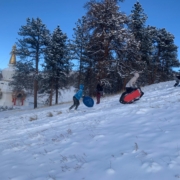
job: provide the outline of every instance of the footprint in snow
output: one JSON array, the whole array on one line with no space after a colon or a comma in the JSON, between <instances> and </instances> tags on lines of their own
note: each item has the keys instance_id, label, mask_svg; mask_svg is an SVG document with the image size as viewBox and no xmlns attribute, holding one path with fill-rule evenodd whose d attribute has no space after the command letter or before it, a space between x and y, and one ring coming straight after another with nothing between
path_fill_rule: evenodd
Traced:
<instances>
[{"instance_id":1,"label":"footprint in snow","mask_svg":"<svg viewBox=\"0 0 180 180\"><path fill-rule=\"evenodd\" d=\"M105 172L108 172L106 173L110 175L115 173L115 171L114 170L110 168L111 169L109 169Z\"/></svg>"},{"instance_id":2,"label":"footprint in snow","mask_svg":"<svg viewBox=\"0 0 180 180\"><path fill-rule=\"evenodd\" d=\"M95 139L104 138L106 136L102 135L98 135L93 138Z\"/></svg>"},{"instance_id":3,"label":"footprint in snow","mask_svg":"<svg viewBox=\"0 0 180 180\"><path fill-rule=\"evenodd\" d=\"M142 166L142 168L146 170L146 172L157 172L161 170L162 169L160 165L158 163L154 162L152 163L144 163Z\"/></svg>"},{"instance_id":4,"label":"footprint in snow","mask_svg":"<svg viewBox=\"0 0 180 180\"><path fill-rule=\"evenodd\" d=\"M139 109L136 113L137 114L146 114L148 110L149 109L144 109L143 108Z\"/></svg>"},{"instance_id":5,"label":"footprint in snow","mask_svg":"<svg viewBox=\"0 0 180 180\"><path fill-rule=\"evenodd\" d=\"M175 161L171 161L168 165L169 168L171 169L175 167L177 165Z\"/></svg>"}]
</instances>

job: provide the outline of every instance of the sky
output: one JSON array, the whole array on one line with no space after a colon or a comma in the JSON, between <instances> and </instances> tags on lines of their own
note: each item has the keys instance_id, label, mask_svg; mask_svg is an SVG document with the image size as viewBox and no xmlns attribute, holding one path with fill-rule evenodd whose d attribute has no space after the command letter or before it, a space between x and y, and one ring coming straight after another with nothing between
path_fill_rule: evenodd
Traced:
<instances>
[{"instance_id":1,"label":"sky","mask_svg":"<svg viewBox=\"0 0 180 180\"><path fill-rule=\"evenodd\" d=\"M72 99L74 92L70 90L61 94L65 103L49 107L38 108L34 110L30 105L23 108L16 106L17 109L0 112L0 179L3 180L116 180L120 179L125 180L175 180L180 178L180 131L179 133L180 123L179 121L180 113L179 109L180 105L180 87L173 88L175 81L170 81L147 86L141 88L144 93L140 100L136 101L132 104L120 104L119 101L120 94L112 96L105 96L101 98L100 104L96 104L91 108L86 107L81 101L78 110L67 111L73 102L66 102Z\"/></svg>"},{"instance_id":2,"label":"sky","mask_svg":"<svg viewBox=\"0 0 180 180\"><path fill-rule=\"evenodd\" d=\"M63 32L67 34L70 39L73 33L73 29L78 19L82 17L86 13L86 9L84 9L84 5L88 0L0 0L0 20L1 24L0 33L0 69L6 68L9 62L10 57L10 53L13 45L17 42L17 38L21 38L18 35L19 28L23 25L26 25L26 20L29 16L29 18L35 18L39 17L51 32L59 25ZM175 36L175 44L180 48L180 22L179 24L180 17L180 13L179 9L180 5L180 0L150 0L152 1L144 0L139 0L144 10L148 17L147 24L148 25L156 26L158 28L164 28ZM121 11L129 15L131 11L134 4L137 0L125 0L125 2L119 4ZM180 53L178 50L178 57L180 57Z\"/></svg>"}]
</instances>

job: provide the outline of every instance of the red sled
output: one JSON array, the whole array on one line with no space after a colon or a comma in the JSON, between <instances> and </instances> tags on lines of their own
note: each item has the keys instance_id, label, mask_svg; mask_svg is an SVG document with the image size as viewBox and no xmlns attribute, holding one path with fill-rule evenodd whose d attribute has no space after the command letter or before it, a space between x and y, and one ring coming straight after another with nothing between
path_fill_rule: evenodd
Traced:
<instances>
[{"instance_id":1,"label":"red sled","mask_svg":"<svg viewBox=\"0 0 180 180\"><path fill-rule=\"evenodd\" d=\"M139 89L137 89L135 90L130 93L124 92L121 96L119 101L121 102L119 103L125 104L129 104L133 103L133 102L138 100L142 97L144 93Z\"/></svg>"}]
</instances>

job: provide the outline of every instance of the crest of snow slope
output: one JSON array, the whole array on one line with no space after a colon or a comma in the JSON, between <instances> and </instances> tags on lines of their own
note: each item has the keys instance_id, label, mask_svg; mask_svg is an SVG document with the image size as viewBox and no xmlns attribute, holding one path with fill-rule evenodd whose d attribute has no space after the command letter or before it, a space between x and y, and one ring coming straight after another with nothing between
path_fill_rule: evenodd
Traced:
<instances>
[{"instance_id":1,"label":"crest of snow slope","mask_svg":"<svg viewBox=\"0 0 180 180\"><path fill-rule=\"evenodd\" d=\"M145 93L141 99L133 104L124 105L119 103L119 99L120 95L102 98L100 104L90 108L85 107L82 102L77 111L66 112L72 103L32 110L18 110L0 113L0 120L1 124L0 129L0 179L5 180L116 180L120 179L125 180L171 180L180 178L180 135L179 131L180 125L179 119L180 115L180 87L173 88L174 81L170 81L149 86L142 88Z\"/></svg>"}]
</instances>

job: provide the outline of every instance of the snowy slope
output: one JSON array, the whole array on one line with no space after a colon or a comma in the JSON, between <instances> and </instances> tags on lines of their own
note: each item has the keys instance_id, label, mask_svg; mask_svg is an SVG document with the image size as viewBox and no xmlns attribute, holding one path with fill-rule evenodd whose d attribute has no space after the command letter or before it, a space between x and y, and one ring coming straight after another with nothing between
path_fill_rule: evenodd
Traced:
<instances>
[{"instance_id":1,"label":"snowy slope","mask_svg":"<svg viewBox=\"0 0 180 180\"><path fill-rule=\"evenodd\" d=\"M6 112L0 112L0 120L1 124L0 129L0 180L120 180L167 180L180 179L180 113L180 87L173 88L174 81L161 83L142 88L145 94L141 99L133 104L125 105L119 103L119 95L103 98L100 104L90 108L85 107L81 101L78 111L66 112L72 103L66 103L61 105L43 108L27 110L18 110Z\"/></svg>"}]
</instances>

